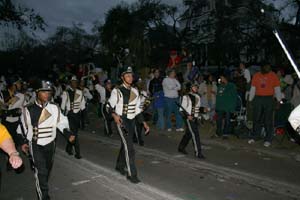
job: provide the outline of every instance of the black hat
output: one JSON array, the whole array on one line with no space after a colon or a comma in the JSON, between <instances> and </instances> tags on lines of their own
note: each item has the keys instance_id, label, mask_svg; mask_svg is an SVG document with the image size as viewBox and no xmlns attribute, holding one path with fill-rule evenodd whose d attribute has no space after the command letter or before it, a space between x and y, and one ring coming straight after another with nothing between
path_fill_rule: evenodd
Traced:
<instances>
[{"instance_id":1,"label":"black hat","mask_svg":"<svg viewBox=\"0 0 300 200\"><path fill-rule=\"evenodd\" d=\"M70 80L71 82L74 81L78 82L78 80L76 76L74 76L76 75L72 76Z\"/></svg>"},{"instance_id":2,"label":"black hat","mask_svg":"<svg viewBox=\"0 0 300 200\"><path fill-rule=\"evenodd\" d=\"M132 67L128 66L130 67L125 68L121 73L121 77L122 76L126 74L129 73L133 74L133 70Z\"/></svg>"},{"instance_id":3,"label":"black hat","mask_svg":"<svg viewBox=\"0 0 300 200\"><path fill-rule=\"evenodd\" d=\"M186 88L189 89L190 89L195 86L198 87L199 87L199 84L195 83L188 82L187 84L186 82Z\"/></svg>"},{"instance_id":4,"label":"black hat","mask_svg":"<svg viewBox=\"0 0 300 200\"><path fill-rule=\"evenodd\" d=\"M15 76L8 78L6 82L7 83L7 87L9 87L17 83L22 81L19 77Z\"/></svg>"},{"instance_id":5,"label":"black hat","mask_svg":"<svg viewBox=\"0 0 300 200\"><path fill-rule=\"evenodd\" d=\"M110 79L106 79L104 82L105 86L106 84L110 84L111 82L111 80Z\"/></svg>"},{"instance_id":6,"label":"black hat","mask_svg":"<svg viewBox=\"0 0 300 200\"><path fill-rule=\"evenodd\" d=\"M52 91L52 85L50 81L42 80L36 79L38 80L34 80L32 84L32 88L37 92L42 91Z\"/></svg>"}]
</instances>

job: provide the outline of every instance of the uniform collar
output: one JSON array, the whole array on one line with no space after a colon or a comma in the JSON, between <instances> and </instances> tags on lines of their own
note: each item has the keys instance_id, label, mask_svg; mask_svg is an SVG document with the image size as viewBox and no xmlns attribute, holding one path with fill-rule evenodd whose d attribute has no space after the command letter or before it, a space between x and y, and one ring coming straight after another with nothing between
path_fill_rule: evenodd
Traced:
<instances>
[{"instance_id":1,"label":"uniform collar","mask_svg":"<svg viewBox=\"0 0 300 200\"><path fill-rule=\"evenodd\" d=\"M131 90L131 86L127 87L129 86L126 86L123 82L122 86L126 89Z\"/></svg>"},{"instance_id":2,"label":"uniform collar","mask_svg":"<svg viewBox=\"0 0 300 200\"><path fill-rule=\"evenodd\" d=\"M39 104L37 100L36 99L35 103L38 107L43 108L45 108L48 104L48 102L47 102L44 104Z\"/></svg>"}]
</instances>

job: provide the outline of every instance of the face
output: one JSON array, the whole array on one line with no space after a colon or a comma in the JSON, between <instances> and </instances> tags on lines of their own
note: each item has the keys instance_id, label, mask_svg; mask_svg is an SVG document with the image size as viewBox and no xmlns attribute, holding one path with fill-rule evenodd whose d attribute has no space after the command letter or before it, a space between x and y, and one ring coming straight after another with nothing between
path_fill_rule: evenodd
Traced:
<instances>
[{"instance_id":1,"label":"face","mask_svg":"<svg viewBox=\"0 0 300 200\"><path fill-rule=\"evenodd\" d=\"M22 83L18 82L14 85L16 85L16 89L19 90L23 89L22 88Z\"/></svg>"},{"instance_id":2,"label":"face","mask_svg":"<svg viewBox=\"0 0 300 200\"><path fill-rule=\"evenodd\" d=\"M122 80L127 84L131 85L133 81L133 74L131 73L127 73L123 75Z\"/></svg>"},{"instance_id":3,"label":"face","mask_svg":"<svg viewBox=\"0 0 300 200\"><path fill-rule=\"evenodd\" d=\"M281 71L277 71L277 75L279 78L283 76L282 75Z\"/></svg>"},{"instance_id":4,"label":"face","mask_svg":"<svg viewBox=\"0 0 300 200\"><path fill-rule=\"evenodd\" d=\"M213 77L210 75L208 78L209 81L213 81Z\"/></svg>"},{"instance_id":5,"label":"face","mask_svg":"<svg viewBox=\"0 0 300 200\"><path fill-rule=\"evenodd\" d=\"M48 102L51 96L51 92L49 91L39 91L37 95L38 95L38 100L39 100L43 103L47 102L47 100Z\"/></svg>"},{"instance_id":6,"label":"face","mask_svg":"<svg viewBox=\"0 0 300 200\"><path fill-rule=\"evenodd\" d=\"M245 68L245 65L242 63L241 62L239 67L241 70Z\"/></svg>"},{"instance_id":7,"label":"face","mask_svg":"<svg viewBox=\"0 0 300 200\"><path fill-rule=\"evenodd\" d=\"M77 81L71 81L71 87L73 88L77 88L78 86L78 85Z\"/></svg>"},{"instance_id":8,"label":"face","mask_svg":"<svg viewBox=\"0 0 300 200\"><path fill-rule=\"evenodd\" d=\"M157 79L160 75L160 74L159 70L155 70L154 75Z\"/></svg>"},{"instance_id":9,"label":"face","mask_svg":"<svg viewBox=\"0 0 300 200\"><path fill-rule=\"evenodd\" d=\"M175 78L176 76L176 75L175 71L172 71L169 75L170 78Z\"/></svg>"},{"instance_id":10,"label":"face","mask_svg":"<svg viewBox=\"0 0 300 200\"><path fill-rule=\"evenodd\" d=\"M107 88L110 89L112 88L112 85L109 81L106 85Z\"/></svg>"},{"instance_id":11,"label":"face","mask_svg":"<svg viewBox=\"0 0 300 200\"><path fill-rule=\"evenodd\" d=\"M81 81L80 84L81 87L84 87L85 86L85 82L83 81Z\"/></svg>"},{"instance_id":12,"label":"face","mask_svg":"<svg viewBox=\"0 0 300 200\"><path fill-rule=\"evenodd\" d=\"M227 83L227 79L223 76L221 76L220 79L221 79L221 83L225 84L224 83L226 84Z\"/></svg>"},{"instance_id":13,"label":"face","mask_svg":"<svg viewBox=\"0 0 300 200\"><path fill-rule=\"evenodd\" d=\"M17 91L16 90L16 85L14 84L9 87L7 88L13 92Z\"/></svg>"},{"instance_id":14,"label":"face","mask_svg":"<svg viewBox=\"0 0 300 200\"><path fill-rule=\"evenodd\" d=\"M197 93L198 91L198 86L193 86L191 89L193 93Z\"/></svg>"}]
</instances>

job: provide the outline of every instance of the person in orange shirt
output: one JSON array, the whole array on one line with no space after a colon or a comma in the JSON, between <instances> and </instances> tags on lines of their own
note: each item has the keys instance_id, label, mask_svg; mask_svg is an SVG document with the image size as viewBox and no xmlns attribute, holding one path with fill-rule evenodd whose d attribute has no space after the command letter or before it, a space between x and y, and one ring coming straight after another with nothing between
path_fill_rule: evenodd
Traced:
<instances>
[{"instance_id":1,"label":"person in orange shirt","mask_svg":"<svg viewBox=\"0 0 300 200\"><path fill-rule=\"evenodd\" d=\"M274 124L273 120L274 110L274 95L278 101L277 103L281 101L280 81L279 80L275 73L271 71L271 67L269 63L265 63L261 68L261 72L257 72L253 77L251 85L249 101L253 103L253 130L251 138L248 142L250 144L254 143L255 141L260 139L261 135L262 127L264 127L266 134L264 140L264 146L268 148L271 144L273 137L273 128Z\"/></svg>"},{"instance_id":2,"label":"person in orange shirt","mask_svg":"<svg viewBox=\"0 0 300 200\"><path fill-rule=\"evenodd\" d=\"M10 135L5 127L1 123L0 125L0 149L1 149L6 153L9 155L9 162L12 166L15 169L19 168L22 164L22 160L19 155L18 151L16 150L15 145Z\"/></svg>"}]
</instances>

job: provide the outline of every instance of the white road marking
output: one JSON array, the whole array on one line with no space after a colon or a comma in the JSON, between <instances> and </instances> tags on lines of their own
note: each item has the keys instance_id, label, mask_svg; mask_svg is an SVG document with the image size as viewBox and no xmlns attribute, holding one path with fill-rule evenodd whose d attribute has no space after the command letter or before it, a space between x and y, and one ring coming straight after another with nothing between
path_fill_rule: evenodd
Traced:
<instances>
[{"instance_id":1,"label":"white road marking","mask_svg":"<svg viewBox=\"0 0 300 200\"><path fill-rule=\"evenodd\" d=\"M77 169L83 172L93 181L108 189L115 193L120 195L125 198L132 200L142 200L140 199L147 200L184 200L181 198L176 196L144 183L132 184L129 182L122 176L118 173L110 169L104 167L92 162L85 159L78 160L74 161L67 156L64 151L58 148L57 151L56 157L60 162L65 164L68 166L72 166ZM83 181L75 182L81 184L87 183Z\"/></svg>"},{"instance_id":2,"label":"white road marking","mask_svg":"<svg viewBox=\"0 0 300 200\"><path fill-rule=\"evenodd\" d=\"M159 164L161 162L157 161L152 161L151 164Z\"/></svg>"},{"instance_id":3,"label":"white road marking","mask_svg":"<svg viewBox=\"0 0 300 200\"><path fill-rule=\"evenodd\" d=\"M84 184L90 182L90 180L83 180L81 181L73 182L72 185L76 186Z\"/></svg>"}]
</instances>

